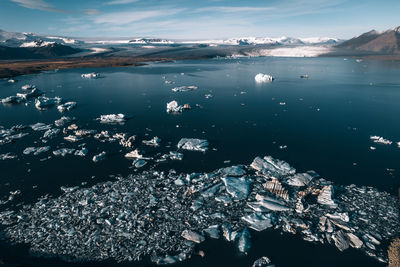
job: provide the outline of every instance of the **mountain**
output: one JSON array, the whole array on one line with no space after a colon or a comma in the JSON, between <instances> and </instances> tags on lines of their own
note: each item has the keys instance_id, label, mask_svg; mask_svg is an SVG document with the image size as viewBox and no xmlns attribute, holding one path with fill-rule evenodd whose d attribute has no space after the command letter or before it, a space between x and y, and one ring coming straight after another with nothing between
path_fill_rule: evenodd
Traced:
<instances>
[{"instance_id":1,"label":"mountain","mask_svg":"<svg viewBox=\"0 0 400 267\"><path fill-rule=\"evenodd\" d=\"M28 59L42 59L59 57L77 53L82 51L80 49L56 43L51 43L53 44L48 44L43 46L29 47L12 47L4 46L0 45L0 60L5 60Z\"/></svg>"},{"instance_id":2,"label":"mountain","mask_svg":"<svg viewBox=\"0 0 400 267\"><path fill-rule=\"evenodd\" d=\"M380 32L373 30L365 33L359 36L355 37L336 46L336 48L374 53L385 54L400 54L400 26L383 32Z\"/></svg>"}]
</instances>

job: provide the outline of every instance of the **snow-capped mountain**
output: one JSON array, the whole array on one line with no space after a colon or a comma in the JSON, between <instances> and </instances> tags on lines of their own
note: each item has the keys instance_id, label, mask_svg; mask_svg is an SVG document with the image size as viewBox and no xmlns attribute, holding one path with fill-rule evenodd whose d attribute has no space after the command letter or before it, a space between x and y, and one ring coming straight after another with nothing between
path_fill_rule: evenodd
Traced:
<instances>
[{"instance_id":1,"label":"snow-capped mountain","mask_svg":"<svg viewBox=\"0 0 400 267\"><path fill-rule=\"evenodd\" d=\"M43 47L51 44L76 45L83 43L82 41L64 37L38 35L33 33L29 33L9 32L0 30L0 45L11 47Z\"/></svg>"},{"instance_id":2,"label":"snow-capped mountain","mask_svg":"<svg viewBox=\"0 0 400 267\"><path fill-rule=\"evenodd\" d=\"M174 44L174 42L169 40L156 38L137 38L129 41L129 43L136 44Z\"/></svg>"},{"instance_id":3,"label":"snow-capped mountain","mask_svg":"<svg viewBox=\"0 0 400 267\"><path fill-rule=\"evenodd\" d=\"M181 43L205 44L212 45L273 45L332 45L339 44L342 40L335 38L323 37L301 38L295 38L283 36L278 38L260 37L247 37L213 40L189 41L185 41Z\"/></svg>"}]
</instances>

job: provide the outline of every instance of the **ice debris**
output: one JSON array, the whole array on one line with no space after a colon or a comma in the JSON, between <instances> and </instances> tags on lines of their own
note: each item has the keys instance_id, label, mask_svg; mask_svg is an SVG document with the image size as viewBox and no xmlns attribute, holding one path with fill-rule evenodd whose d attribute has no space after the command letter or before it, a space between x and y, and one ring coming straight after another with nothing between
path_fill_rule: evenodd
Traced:
<instances>
[{"instance_id":1,"label":"ice debris","mask_svg":"<svg viewBox=\"0 0 400 267\"><path fill-rule=\"evenodd\" d=\"M379 136L370 136L370 139L375 143L387 145L391 145L392 143L393 142L389 140Z\"/></svg>"},{"instance_id":2,"label":"ice debris","mask_svg":"<svg viewBox=\"0 0 400 267\"><path fill-rule=\"evenodd\" d=\"M100 120L101 123L112 124L120 123L121 124L125 122L126 122L127 118L124 114L120 113L118 114L114 114L102 115L96 120Z\"/></svg>"},{"instance_id":3,"label":"ice debris","mask_svg":"<svg viewBox=\"0 0 400 267\"><path fill-rule=\"evenodd\" d=\"M100 74L98 73L93 72L91 73L81 74L81 77L84 78L88 79L99 78L100 76Z\"/></svg>"},{"instance_id":4,"label":"ice debris","mask_svg":"<svg viewBox=\"0 0 400 267\"><path fill-rule=\"evenodd\" d=\"M45 96L39 96L35 101L35 107L39 110L43 110L55 105L61 103L62 99L59 97L49 98Z\"/></svg>"},{"instance_id":5,"label":"ice debris","mask_svg":"<svg viewBox=\"0 0 400 267\"><path fill-rule=\"evenodd\" d=\"M0 154L0 160L13 159L17 158L17 155L10 153L6 153L4 154Z\"/></svg>"},{"instance_id":6,"label":"ice debris","mask_svg":"<svg viewBox=\"0 0 400 267\"><path fill-rule=\"evenodd\" d=\"M181 113L183 110L183 106L178 105L178 102L174 100L168 103L167 104L166 109L167 113Z\"/></svg>"},{"instance_id":7,"label":"ice debris","mask_svg":"<svg viewBox=\"0 0 400 267\"><path fill-rule=\"evenodd\" d=\"M176 87L171 90L174 92L184 92L196 90L199 88L196 86L191 85L193 86L184 86Z\"/></svg>"},{"instance_id":8,"label":"ice debris","mask_svg":"<svg viewBox=\"0 0 400 267\"><path fill-rule=\"evenodd\" d=\"M76 107L77 103L72 101L71 102L67 102L61 105L58 105L57 107L58 111L62 113L63 112L69 111L74 108Z\"/></svg>"},{"instance_id":9,"label":"ice debris","mask_svg":"<svg viewBox=\"0 0 400 267\"><path fill-rule=\"evenodd\" d=\"M276 266L270 263L272 263L270 259L268 257L264 256L260 258L255 261L254 262L252 266L253 267L274 267Z\"/></svg>"},{"instance_id":10,"label":"ice debris","mask_svg":"<svg viewBox=\"0 0 400 267\"><path fill-rule=\"evenodd\" d=\"M275 79L270 75L261 73L259 73L254 77L256 78L254 78L257 83L264 83L271 82Z\"/></svg>"},{"instance_id":11,"label":"ice debris","mask_svg":"<svg viewBox=\"0 0 400 267\"><path fill-rule=\"evenodd\" d=\"M31 130L38 131L45 131L51 129L52 125L51 124L47 124L38 122L39 123L34 124L30 126L33 129Z\"/></svg>"},{"instance_id":12,"label":"ice debris","mask_svg":"<svg viewBox=\"0 0 400 267\"><path fill-rule=\"evenodd\" d=\"M161 141L162 140L158 137L156 135L153 139L149 140L143 140L142 142L147 145L152 146L158 147L160 145Z\"/></svg>"},{"instance_id":13,"label":"ice debris","mask_svg":"<svg viewBox=\"0 0 400 267\"><path fill-rule=\"evenodd\" d=\"M25 98L22 97L17 95L18 96L10 96L2 99L1 102L4 104L17 104L25 101Z\"/></svg>"},{"instance_id":14,"label":"ice debris","mask_svg":"<svg viewBox=\"0 0 400 267\"><path fill-rule=\"evenodd\" d=\"M24 149L23 154L27 155L31 154L35 155L35 156L48 151L52 148L49 146L45 146L43 147L28 147Z\"/></svg>"},{"instance_id":15,"label":"ice debris","mask_svg":"<svg viewBox=\"0 0 400 267\"><path fill-rule=\"evenodd\" d=\"M182 138L178 143L177 145L178 149L190 150L195 151L199 151L204 152L208 150L208 145L209 145L207 140L202 139L186 138Z\"/></svg>"},{"instance_id":16,"label":"ice debris","mask_svg":"<svg viewBox=\"0 0 400 267\"><path fill-rule=\"evenodd\" d=\"M106 157L106 152L104 151L100 153L94 156L93 155L92 161L96 163L105 159Z\"/></svg>"},{"instance_id":17,"label":"ice debris","mask_svg":"<svg viewBox=\"0 0 400 267\"><path fill-rule=\"evenodd\" d=\"M239 251L246 252L251 244L248 228L258 231L269 230L281 231L299 235L306 241L336 246L340 251L353 247L380 261L387 262L386 247L389 241L400 234L399 200L394 196L371 187L350 185L346 186L334 185L311 171L307 172L312 178L303 175L295 177L295 170L286 162L268 157L254 159L252 166L244 165L240 167L246 172L234 178L226 175L232 170L221 169L208 173L179 174L172 170L166 173L152 169L88 187L62 188L64 193L58 197L45 196L32 205L25 205L17 211L0 211L0 224L2 228L2 236L12 242L29 244L34 255L59 255L72 261L98 261L113 258L118 261L136 261L148 256L157 264L167 264L185 260L193 253L195 244L203 241L206 237L215 238L224 237L227 241L236 243ZM268 258L260 258L253 266L271 266ZM299 181L304 185L299 187Z\"/></svg>"},{"instance_id":18,"label":"ice debris","mask_svg":"<svg viewBox=\"0 0 400 267\"><path fill-rule=\"evenodd\" d=\"M34 85L33 85L28 84L24 85L20 88L23 90L31 90L36 88L36 86Z\"/></svg>"}]
</instances>

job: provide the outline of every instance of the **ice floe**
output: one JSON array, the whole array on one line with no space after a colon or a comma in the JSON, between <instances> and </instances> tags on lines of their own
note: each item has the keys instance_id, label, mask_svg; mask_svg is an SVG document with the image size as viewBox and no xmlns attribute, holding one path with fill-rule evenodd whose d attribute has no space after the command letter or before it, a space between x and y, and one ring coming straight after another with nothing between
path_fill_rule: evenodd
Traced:
<instances>
[{"instance_id":1,"label":"ice floe","mask_svg":"<svg viewBox=\"0 0 400 267\"><path fill-rule=\"evenodd\" d=\"M35 101L35 107L39 110L43 110L55 105L61 103L62 99L59 97L50 98L45 96L39 96Z\"/></svg>"},{"instance_id":2,"label":"ice floe","mask_svg":"<svg viewBox=\"0 0 400 267\"><path fill-rule=\"evenodd\" d=\"M100 153L94 156L93 155L92 161L96 163L105 159L106 157L106 152L104 151Z\"/></svg>"},{"instance_id":3,"label":"ice floe","mask_svg":"<svg viewBox=\"0 0 400 267\"><path fill-rule=\"evenodd\" d=\"M178 142L177 146L179 150L180 149L195 151L199 151L204 152L208 150L208 145L209 145L208 141L203 139L187 138L183 138Z\"/></svg>"},{"instance_id":4,"label":"ice floe","mask_svg":"<svg viewBox=\"0 0 400 267\"><path fill-rule=\"evenodd\" d=\"M31 154L35 155L35 156L48 151L52 148L49 146L45 146L43 147L28 147L24 149L23 154L27 155Z\"/></svg>"},{"instance_id":5,"label":"ice floe","mask_svg":"<svg viewBox=\"0 0 400 267\"><path fill-rule=\"evenodd\" d=\"M81 74L82 79L83 78L90 79L99 78L100 76L100 74L98 73L93 72L91 73Z\"/></svg>"},{"instance_id":6,"label":"ice floe","mask_svg":"<svg viewBox=\"0 0 400 267\"><path fill-rule=\"evenodd\" d=\"M96 119L98 120L102 123L110 124L114 124L118 123L121 124L125 122L126 122L127 118L125 114L119 113L120 114L115 114L101 115L100 118Z\"/></svg>"},{"instance_id":7,"label":"ice floe","mask_svg":"<svg viewBox=\"0 0 400 267\"><path fill-rule=\"evenodd\" d=\"M261 73L259 73L254 77L256 78L254 78L257 83L263 83L272 82L274 79L275 78L270 75Z\"/></svg>"},{"instance_id":8,"label":"ice floe","mask_svg":"<svg viewBox=\"0 0 400 267\"><path fill-rule=\"evenodd\" d=\"M391 145L393 143L392 141L379 136L370 136L370 139L375 143L387 145Z\"/></svg>"},{"instance_id":9,"label":"ice floe","mask_svg":"<svg viewBox=\"0 0 400 267\"><path fill-rule=\"evenodd\" d=\"M57 108L60 113L68 111L76 107L77 103L72 101L71 102L67 102L61 105L58 105Z\"/></svg>"},{"instance_id":10,"label":"ice floe","mask_svg":"<svg viewBox=\"0 0 400 267\"><path fill-rule=\"evenodd\" d=\"M196 90L198 89L198 87L193 85L191 86L184 86L176 87L171 90L174 92L186 92Z\"/></svg>"}]
</instances>

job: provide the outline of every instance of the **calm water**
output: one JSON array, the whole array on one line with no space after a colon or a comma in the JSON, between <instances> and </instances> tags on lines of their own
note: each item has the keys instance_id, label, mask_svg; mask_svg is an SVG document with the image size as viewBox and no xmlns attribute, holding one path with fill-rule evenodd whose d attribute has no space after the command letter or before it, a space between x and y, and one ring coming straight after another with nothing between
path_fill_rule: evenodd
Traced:
<instances>
[{"instance_id":1,"label":"calm water","mask_svg":"<svg viewBox=\"0 0 400 267\"><path fill-rule=\"evenodd\" d=\"M66 101L77 101L78 107L65 115L77 117L76 124L86 129L109 130L134 134L141 140L159 136L162 140L162 147L157 149L141 146L148 156L172 150L181 137L205 138L209 140L211 149L207 153L185 152L184 161L158 165L157 169L168 170L172 168L180 172L209 171L229 165L250 163L255 156L269 155L287 161L299 171L316 170L322 177L340 184L370 185L396 195L400 182L400 149L394 144L390 146L375 144L369 139L370 135L379 135L396 142L400 142L400 63L365 61L358 63L353 59L332 58L256 58L252 59L229 59L153 64L141 67L99 69L69 70L18 77L18 83L10 84L5 80L0 81L0 98L16 94L25 83L32 83L49 96L60 96ZM5 199L10 191L19 189L23 192L11 205L0 207L17 209L20 203L31 203L44 194L58 196L61 192L59 186L75 186L87 181L87 186L106 180L114 180L108 175L132 173L131 162L123 157L120 146L116 143L100 143L91 139L84 139L90 154L84 159L75 157L55 158L39 161L52 153L47 153L36 156L23 156L22 151L27 146L44 146L38 141L43 132L38 132L23 138L12 144L0 146L0 154L10 152L18 154L18 160L0 161L0 196ZM195 256L179 266L250 266L256 258L266 255L278 266L355 266L381 266L377 262L352 249L340 253L334 247L308 243L295 236L284 235L271 231L253 235L253 247L246 257L238 255L233 244L222 241L210 241L201 245L206 254L205 260ZM62 116L55 108L40 112L31 105L0 106L0 125L8 128L16 124L51 123ZM70 265L59 261L31 258L24 247L8 247L3 244L0 248L0 258L12 263L26 265ZM93 119L108 113L124 113L132 117L125 125L103 125ZM176 99L180 104L189 103L194 109L179 115L166 114L166 103ZM259 72L270 74L277 78L273 83L257 85L253 78ZM47 143L54 149L61 147L77 148L79 143L68 143L60 136ZM182 85L196 85L200 89L190 92L173 93L170 88ZM81 79L80 74L92 71L100 72L105 78L89 80ZM107 160L96 164L91 161L92 156L104 150L109 154ZM166 85L162 76L176 84ZM310 79L299 79L301 74L308 74ZM111 261L102 264L106 266L116 265ZM212 94L213 98L205 99L204 94ZM130 264L125 265L141 266L147 263ZM376 146L376 151L370 150L370 146Z\"/></svg>"}]
</instances>

